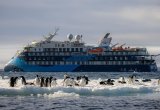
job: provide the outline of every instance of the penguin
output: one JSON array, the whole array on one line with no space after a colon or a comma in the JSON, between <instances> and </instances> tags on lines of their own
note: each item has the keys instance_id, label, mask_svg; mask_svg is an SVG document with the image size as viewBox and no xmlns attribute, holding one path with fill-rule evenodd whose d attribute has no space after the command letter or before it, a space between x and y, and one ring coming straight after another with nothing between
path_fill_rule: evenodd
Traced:
<instances>
[{"instance_id":1,"label":"penguin","mask_svg":"<svg viewBox=\"0 0 160 110\"><path fill-rule=\"evenodd\" d=\"M70 76L66 74L64 76L64 81L68 78L70 78Z\"/></svg>"},{"instance_id":2,"label":"penguin","mask_svg":"<svg viewBox=\"0 0 160 110\"><path fill-rule=\"evenodd\" d=\"M36 77L34 81L34 82L36 86L40 86L40 79L38 75L36 75Z\"/></svg>"},{"instance_id":3,"label":"penguin","mask_svg":"<svg viewBox=\"0 0 160 110\"><path fill-rule=\"evenodd\" d=\"M9 82L10 87L16 87L14 86L18 83L17 82L18 77L11 77L9 81Z\"/></svg>"},{"instance_id":4,"label":"penguin","mask_svg":"<svg viewBox=\"0 0 160 110\"><path fill-rule=\"evenodd\" d=\"M79 84L78 82L79 86L85 86L87 83L87 81L85 77L82 77L79 82Z\"/></svg>"},{"instance_id":5,"label":"penguin","mask_svg":"<svg viewBox=\"0 0 160 110\"><path fill-rule=\"evenodd\" d=\"M19 77L14 77L14 86L17 84L18 78Z\"/></svg>"},{"instance_id":6,"label":"penguin","mask_svg":"<svg viewBox=\"0 0 160 110\"><path fill-rule=\"evenodd\" d=\"M51 82L51 86L49 87L55 87L57 84L57 80L56 82L57 79L56 78L52 78Z\"/></svg>"},{"instance_id":7,"label":"penguin","mask_svg":"<svg viewBox=\"0 0 160 110\"><path fill-rule=\"evenodd\" d=\"M78 82L80 80L82 76L77 76L76 79Z\"/></svg>"},{"instance_id":8,"label":"penguin","mask_svg":"<svg viewBox=\"0 0 160 110\"><path fill-rule=\"evenodd\" d=\"M88 84L89 80L90 79L86 76L83 77L86 79L86 84Z\"/></svg>"},{"instance_id":9,"label":"penguin","mask_svg":"<svg viewBox=\"0 0 160 110\"><path fill-rule=\"evenodd\" d=\"M40 87L44 87L44 77L41 77L40 80Z\"/></svg>"},{"instance_id":10,"label":"penguin","mask_svg":"<svg viewBox=\"0 0 160 110\"><path fill-rule=\"evenodd\" d=\"M109 79L107 81L107 85L114 85L113 82L113 80Z\"/></svg>"},{"instance_id":11,"label":"penguin","mask_svg":"<svg viewBox=\"0 0 160 110\"><path fill-rule=\"evenodd\" d=\"M14 85L14 77L11 77L9 81L10 87L14 87L15 83Z\"/></svg>"},{"instance_id":12,"label":"penguin","mask_svg":"<svg viewBox=\"0 0 160 110\"><path fill-rule=\"evenodd\" d=\"M124 77L120 77L118 83L125 84L126 84L125 78Z\"/></svg>"},{"instance_id":13,"label":"penguin","mask_svg":"<svg viewBox=\"0 0 160 110\"><path fill-rule=\"evenodd\" d=\"M73 79L75 78L71 78L70 81L71 86L73 86L77 85L75 80Z\"/></svg>"},{"instance_id":14,"label":"penguin","mask_svg":"<svg viewBox=\"0 0 160 110\"><path fill-rule=\"evenodd\" d=\"M107 85L107 81L100 81L99 84L102 85Z\"/></svg>"},{"instance_id":15,"label":"penguin","mask_svg":"<svg viewBox=\"0 0 160 110\"><path fill-rule=\"evenodd\" d=\"M130 84L134 84L135 82L136 76L134 75L130 76L129 75L128 83Z\"/></svg>"},{"instance_id":16,"label":"penguin","mask_svg":"<svg viewBox=\"0 0 160 110\"><path fill-rule=\"evenodd\" d=\"M48 76L45 80L45 87L47 87L51 84L49 84L50 82L50 78Z\"/></svg>"},{"instance_id":17,"label":"penguin","mask_svg":"<svg viewBox=\"0 0 160 110\"><path fill-rule=\"evenodd\" d=\"M26 85L27 83L25 78L23 77L25 76L20 76L20 77L22 80L22 85Z\"/></svg>"},{"instance_id":18,"label":"penguin","mask_svg":"<svg viewBox=\"0 0 160 110\"><path fill-rule=\"evenodd\" d=\"M64 78L63 86L72 86L71 83L71 79L70 78L66 78L65 80Z\"/></svg>"},{"instance_id":19,"label":"penguin","mask_svg":"<svg viewBox=\"0 0 160 110\"><path fill-rule=\"evenodd\" d=\"M151 82L151 79L143 79L142 82Z\"/></svg>"}]
</instances>

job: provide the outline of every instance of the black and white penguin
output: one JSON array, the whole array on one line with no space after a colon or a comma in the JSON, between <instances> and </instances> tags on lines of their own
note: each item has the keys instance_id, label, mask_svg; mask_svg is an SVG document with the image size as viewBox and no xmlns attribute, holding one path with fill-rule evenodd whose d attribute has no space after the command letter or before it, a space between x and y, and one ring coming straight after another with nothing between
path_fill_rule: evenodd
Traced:
<instances>
[{"instance_id":1,"label":"black and white penguin","mask_svg":"<svg viewBox=\"0 0 160 110\"><path fill-rule=\"evenodd\" d=\"M56 78L52 78L51 80L51 84L50 82L51 86L49 87L55 87L57 84L57 79Z\"/></svg>"},{"instance_id":2,"label":"black and white penguin","mask_svg":"<svg viewBox=\"0 0 160 110\"><path fill-rule=\"evenodd\" d=\"M34 81L34 83L36 86L40 86L40 78L37 74L36 77Z\"/></svg>"},{"instance_id":3,"label":"black and white penguin","mask_svg":"<svg viewBox=\"0 0 160 110\"><path fill-rule=\"evenodd\" d=\"M41 76L40 81L40 87L44 87L44 83L45 85L44 81L45 81L43 76L42 78Z\"/></svg>"},{"instance_id":4,"label":"black and white penguin","mask_svg":"<svg viewBox=\"0 0 160 110\"><path fill-rule=\"evenodd\" d=\"M63 86L71 86L71 80L69 75L66 74L64 75Z\"/></svg>"},{"instance_id":5,"label":"black and white penguin","mask_svg":"<svg viewBox=\"0 0 160 110\"><path fill-rule=\"evenodd\" d=\"M99 84L102 85L114 85L114 82L113 84L114 80L110 79L106 80L108 81L100 81Z\"/></svg>"},{"instance_id":6,"label":"black and white penguin","mask_svg":"<svg viewBox=\"0 0 160 110\"><path fill-rule=\"evenodd\" d=\"M45 80L45 87L49 87L50 83L50 78L48 76Z\"/></svg>"},{"instance_id":7,"label":"black and white penguin","mask_svg":"<svg viewBox=\"0 0 160 110\"><path fill-rule=\"evenodd\" d=\"M27 83L25 78L23 77L25 76L20 76L20 77L22 81L22 85L26 85Z\"/></svg>"},{"instance_id":8,"label":"black and white penguin","mask_svg":"<svg viewBox=\"0 0 160 110\"><path fill-rule=\"evenodd\" d=\"M124 77L120 77L118 83L125 84L126 84L125 78Z\"/></svg>"},{"instance_id":9,"label":"black and white penguin","mask_svg":"<svg viewBox=\"0 0 160 110\"><path fill-rule=\"evenodd\" d=\"M134 84L136 79L136 75L131 75L133 76L129 76L128 81L129 84Z\"/></svg>"},{"instance_id":10,"label":"black and white penguin","mask_svg":"<svg viewBox=\"0 0 160 110\"><path fill-rule=\"evenodd\" d=\"M70 78L70 76L66 74L64 76L64 81L69 78Z\"/></svg>"},{"instance_id":11,"label":"black and white penguin","mask_svg":"<svg viewBox=\"0 0 160 110\"><path fill-rule=\"evenodd\" d=\"M79 86L83 86L87 85L89 80L87 76L82 76L78 83Z\"/></svg>"},{"instance_id":12,"label":"black and white penguin","mask_svg":"<svg viewBox=\"0 0 160 110\"><path fill-rule=\"evenodd\" d=\"M143 79L142 82L151 82L151 79Z\"/></svg>"},{"instance_id":13,"label":"black and white penguin","mask_svg":"<svg viewBox=\"0 0 160 110\"><path fill-rule=\"evenodd\" d=\"M15 86L17 82L18 77L11 77L9 81L10 87L15 87Z\"/></svg>"},{"instance_id":14,"label":"black and white penguin","mask_svg":"<svg viewBox=\"0 0 160 110\"><path fill-rule=\"evenodd\" d=\"M11 77L9 81L10 87L14 87L14 77Z\"/></svg>"}]
</instances>

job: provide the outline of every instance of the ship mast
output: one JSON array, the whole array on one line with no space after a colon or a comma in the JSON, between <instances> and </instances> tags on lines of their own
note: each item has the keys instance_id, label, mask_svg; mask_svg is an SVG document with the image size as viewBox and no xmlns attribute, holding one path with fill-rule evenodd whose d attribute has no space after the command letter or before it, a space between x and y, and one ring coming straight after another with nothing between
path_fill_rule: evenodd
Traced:
<instances>
[{"instance_id":1,"label":"ship mast","mask_svg":"<svg viewBox=\"0 0 160 110\"><path fill-rule=\"evenodd\" d=\"M50 41L51 41L54 36L58 34L57 33L59 29L60 28L56 28L54 34L49 33L49 37L45 37L45 41L49 42Z\"/></svg>"}]
</instances>

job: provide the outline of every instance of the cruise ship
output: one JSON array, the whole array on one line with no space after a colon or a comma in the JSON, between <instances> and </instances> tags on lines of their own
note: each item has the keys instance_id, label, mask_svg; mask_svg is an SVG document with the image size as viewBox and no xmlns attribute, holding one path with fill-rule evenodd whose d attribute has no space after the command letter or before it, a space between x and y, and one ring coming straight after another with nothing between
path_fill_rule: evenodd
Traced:
<instances>
[{"instance_id":1,"label":"cruise ship","mask_svg":"<svg viewBox=\"0 0 160 110\"><path fill-rule=\"evenodd\" d=\"M57 34L58 29L53 33L55 34L50 34L46 37L44 37L44 40L37 42L33 42L30 44L26 46L20 51L17 52L15 56L13 56L9 62L5 65L4 70L6 72L61 72L134 72L132 71L141 72L152 72L157 71L157 67L156 63L154 59L154 56L149 54L146 48L136 48L125 46L125 44L121 45L117 44L113 45L111 42L113 37L109 37L110 33L107 33L101 40L98 44L97 46L86 45L83 41L83 36L82 35L78 35L72 36L74 35L70 34L67 36L68 40L64 41L60 41L52 40Z\"/></svg>"}]
</instances>

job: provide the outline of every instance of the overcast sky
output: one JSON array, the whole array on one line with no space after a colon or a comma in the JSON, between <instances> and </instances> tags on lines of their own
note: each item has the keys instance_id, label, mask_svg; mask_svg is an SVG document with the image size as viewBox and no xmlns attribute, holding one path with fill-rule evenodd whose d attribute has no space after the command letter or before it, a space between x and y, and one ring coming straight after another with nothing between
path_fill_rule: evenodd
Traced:
<instances>
[{"instance_id":1,"label":"overcast sky","mask_svg":"<svg viewBox=\"0 0 160 110\"><path fill-rule=\"evenodd\" d=\"M152 54L160 53L160 0L0 0L0 63L0 68L2 68L7 61L20 49L25 45L29 43L34 40L38 41L43 39L43 35L46 35L50 32L54 32L54 27L59 27L60 29L57 36L52 40L66 40L67 33L71 33L74 35L78 34L82 34L85 42L89 44L97 44L100 39L108 32L110 32L113 39L113 44L117 42L121 44L125 43L130 46L134 46L147 47Z\"/></svg>"}]
</instances>

